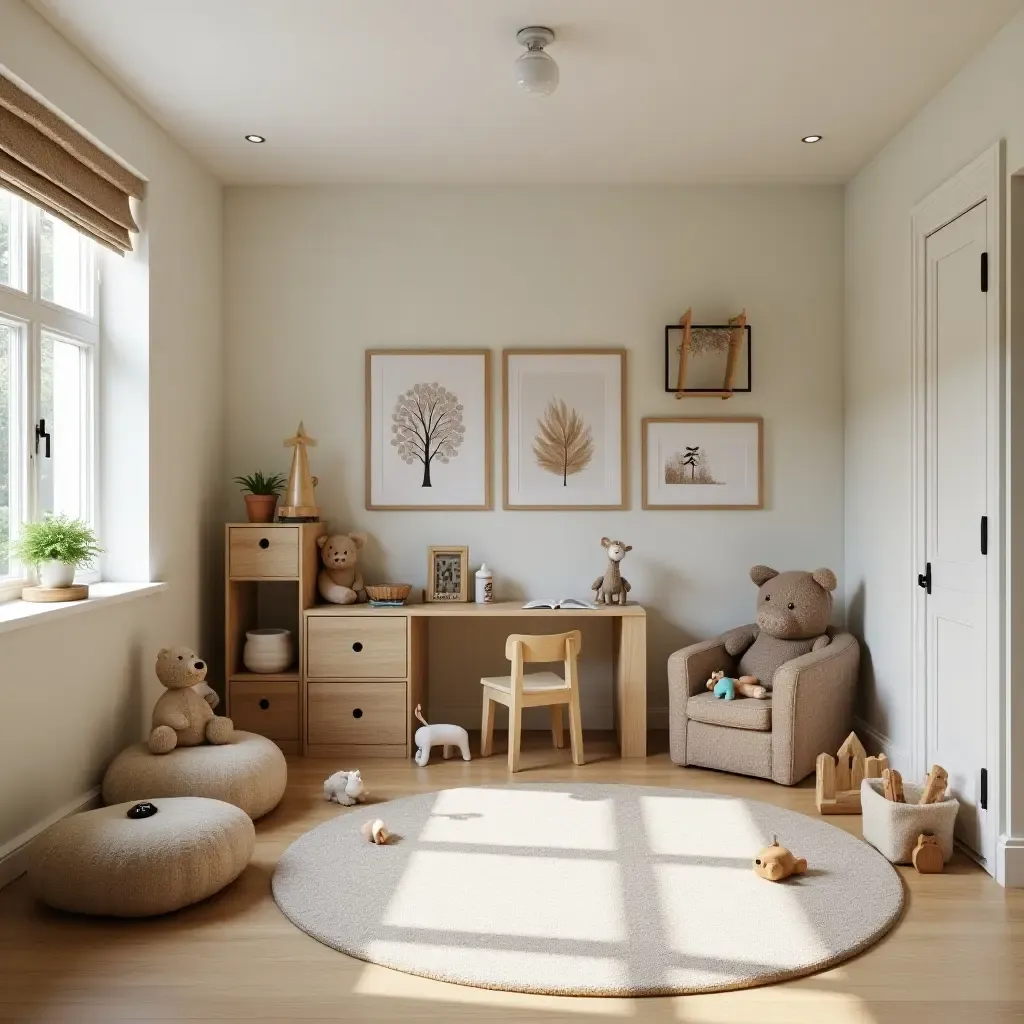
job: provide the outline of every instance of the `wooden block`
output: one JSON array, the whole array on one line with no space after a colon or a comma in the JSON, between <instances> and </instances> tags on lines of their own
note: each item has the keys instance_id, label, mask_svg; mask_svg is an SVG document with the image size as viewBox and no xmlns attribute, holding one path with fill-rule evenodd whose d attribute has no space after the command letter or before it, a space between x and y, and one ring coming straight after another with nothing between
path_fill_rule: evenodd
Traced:
<instances>
[{"instance_id":1,"label":"wooden block","mask_svg":"<svg viewBox=\"0 0 1024 1024\"><path fill-rule=\"evenodd\" d=\"M861 814L862 808L859 790L838 791L835 797L824 813L835 814Z\"/></svg>"},{"instance_id":2,"label":"wooden block","mask_svg":"<svg viewBox=\"0 0 1024 1024\"><path fill-rule=\"evenodd\" d=\"M849 789L859 792L861 783L865 775L865 757L855 757L852 760L850 768L850 784Z\"/></svg>"},{"instance_id":3,"label":"wooden block","mask_svg":"<svg viewBox=\"0 0 1024 1024\"><path fill-rule=\"evenodd\" d=\"M884 770L888 769L887 755L881 754L880 755L866 757L864 762L865 766L864 777L870 779L876 779L881 778Z\"/></svg>"},{"instance_id":4,"label":"wooden block","mask_svg":"<svg viewBox=\"0 0 1024 1024\"><path fill-rule=\"evenodd\" d=\"M902 778L899 772L893 769L886 769L882 772L883 788L883 792L886 799L895 802L905 802Z\"/></svg>"},{"instance_id":5,"label":"wooden block","mask_svg":"<svg viewBox=\"0 0 1024 1024\"><path fill-rule=\"evenodd\" d=\"M836 760L835 771L835 782L836 792L851 789L851 763L849 754L844 754L841 747L839 754Z\"/></svg>"},{"instance_id":6,"label":"wooden block","mask_svg":"<svg viewBox=\"0 0 1024 1024\"><path fill-rule=\"evenodd\" d=\"M948 783L948 773L940 765L933 765L925 784L925 788L919 801L919 805L929 804L942 800Z\"/></svg>"},{"instance_id":7,"label":"wooden block","mask_svg":"<svg viewBox=\"0 0 1024 1024\"><path fill-rule=\"evenodd\" d=\"M835 760L827 753L820 753L816 760L816 805L820 814L827 813L823 808L824 803L834 801L835 791Z\"/></svg>"},{"instance_id":8,"label":"wooden block","mask_svg":"<svg viewBox=\"0 0 1024 1024\"><path fill-rule=\"evenodd\" d=\"M912 853L912 862L918 873L942 873L944 865L942 850L935 836L926 834L921 834Z\"/></svg>"}]
</instances>

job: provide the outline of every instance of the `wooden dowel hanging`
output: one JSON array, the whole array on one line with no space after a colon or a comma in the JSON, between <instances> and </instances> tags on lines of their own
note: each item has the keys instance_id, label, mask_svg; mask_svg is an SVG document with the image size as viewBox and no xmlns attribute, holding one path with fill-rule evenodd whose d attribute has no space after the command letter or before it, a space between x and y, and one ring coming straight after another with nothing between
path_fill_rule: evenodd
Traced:
<instances>
[{"instance_id":1,"label":"wooden dowel hanging","mask_svg":"<svg viewBox=\"0 0 1024 1024\"><path fill-rule=\"evenodd\" d=\"M740 343L745 334L746 322L746 310L744 309L738 316L730 319L729 323L731 328L728 355L723 390L729 394L722 395L723 399L730 397L733 389L733 382Z\"/></svg>"},{"instance_id":2,"label":"wooden dowel hanging","mask_svg":"<svg viewBox=\"0 0 1024 1024\"><path fill-rule=\"evenodd\" d=\"M678 323L683 330L683 336L681 341L679 363L675 396L677 400L682 398L685 387L687 360L692 334L691 330L692 318L692 307L687 309Z\"/></svg>"}]
</instances>

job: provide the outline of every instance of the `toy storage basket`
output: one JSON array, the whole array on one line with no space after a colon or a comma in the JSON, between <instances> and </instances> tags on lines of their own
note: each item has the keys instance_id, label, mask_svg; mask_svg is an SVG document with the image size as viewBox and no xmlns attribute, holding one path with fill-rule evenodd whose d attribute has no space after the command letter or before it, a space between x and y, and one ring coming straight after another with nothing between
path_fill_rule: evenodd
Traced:
<instances>
[{"instance_id":1,"label":"toy storage basket","mask_svg":"<svg viewBox=\"0 0 1024 1024\"><path fill-rule=\"evenodd\" d=\"M863 838L881 852L890 862L898 864L911 864L913 850L921 833L936 835L942 851L944 864L952 858L955 820L959 809L958 801L951 797L934 803L922 805L917 803L924 790L923 786L905 782L903 786L906 803L893 802L884 798L882 779L864 779L861 784L862 824Z\"/></svg>"}]
</instances>

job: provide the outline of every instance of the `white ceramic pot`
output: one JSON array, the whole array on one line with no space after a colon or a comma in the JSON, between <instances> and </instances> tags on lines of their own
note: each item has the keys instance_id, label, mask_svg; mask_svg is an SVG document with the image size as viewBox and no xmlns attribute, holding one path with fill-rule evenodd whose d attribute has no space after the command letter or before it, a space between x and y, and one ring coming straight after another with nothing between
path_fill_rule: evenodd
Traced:
<instances>
[{"instance_id":1,"label":"white ceramic pot","mask_svg":"<svg viewBox=\"0 0 1024 1024\"><path fill-rule=\"evenodd\" d=\"M260 674L282 673L291 666L293 656L290 630L278 628L267 628L247 631L242 659L245 666L249 671Z\"/></svg>"},{"instance_id":2,"label":"white ceramic pot","mask_svg":"<svg viewBox=\"0 0 1024 1024\"><path fill-rule=\"evenodd\" d=\"M40 564L39 568L40 584L43 588L67 588L73 585L75 571L75 565L57 561L48 561Z\"/></svg>"}]
</instances>

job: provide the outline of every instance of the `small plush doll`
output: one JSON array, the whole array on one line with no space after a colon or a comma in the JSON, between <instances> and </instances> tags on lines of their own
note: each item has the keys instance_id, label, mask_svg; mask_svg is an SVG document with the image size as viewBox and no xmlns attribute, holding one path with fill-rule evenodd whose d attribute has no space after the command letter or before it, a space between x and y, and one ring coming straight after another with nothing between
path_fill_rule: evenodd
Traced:
<instances>
[{"instance_id":1,"label":"small plush doll","mask_svg":"<svg viewBox=\"0 0 1024 1024\"><path fill-rule=\"evenodd\" d=\"M733 700L738 692L742 696L758 699L765 699L769 692L752 676L741 676L737 679L726 677L724 671L712 672L711 678L707 682L707 689L713 692L717 699Z\"/></svg>"},{"instance_id":2,"label":"small plush doll","mask_svg":"<svg viewBox=\"0 0 1024 1024\"><path fill-rule=\"evenodd\" d=\"M361 835L370 842L376 845L387 845L391 838L391 834L387 829L383 821L378 819L372 821L368 821L363 824L360 829Z\"/></svg>"},{"instance_id":3,"label":"small plush doll","mask_svg":"<svg viewBox=\"0 0 1024 1024\"><path fill-rule=\"evenodd\" d=\"M328 801L333 801L345 806L351 806L357 803L365 802L369 792L365 789L359 770L353 771L339 771L330 776L324 783L324 798Z\"/></svg>"},{"instance_id":4,"label":"small plush doll","mask_svg":"<svg viewBox=\"0 0 1024 1024\"><path fill-rule=\"evenodd\" d=\"M365 602L367 598L363 578L358 566L358 552L366 543L366 535L361 533L319 536L317 541L320 551L322 566L318 575L318 589L321 596L327 602L342 605Z\"/></svg>"},{"instance_id":5,"label":"small plush doll","mask_svg":"<svg viewBox=\"0 0 1024 1024\"><path fill-rule=\"evenodd\" d=\"M443 745L443 755L446 760L456 746L459 749L465 762L471 759L467 730L454 724L428 724L422 714L421 705L417 704L414 714L422 724L417 730L414 737L417 749L414 759L418 766L425 767L429 762L431 746Z\"/></svg>"},{"instance_id":6,"label":"small plush doll","mask_svg":"<svg viewBox=\"0 0 1024 1024\"><path fill-rule=\"evenodd\" d=\"M797 858L786 848L778 845L777 836L773 836L772 844L761 851L754 862L753 869L758 876L773 882L781 881L791 876L805 873L807 869L807 861L803 858Z\"/></svg>"},{"instance_id":7,"label":"small plush doll","mask_svg":"<svg viewBox=\"0 0 1024 1024\"><path fill-rule=\"evenodd\" d=\"M619 540L613 540L604 536L600 541L608 556L608 564L603 576L599 576L591 586L596 603L625 605L627 601L627 596L631 589L629 582L621 576L620 564L632 547Z\"/></svg>"}]
</instances>

